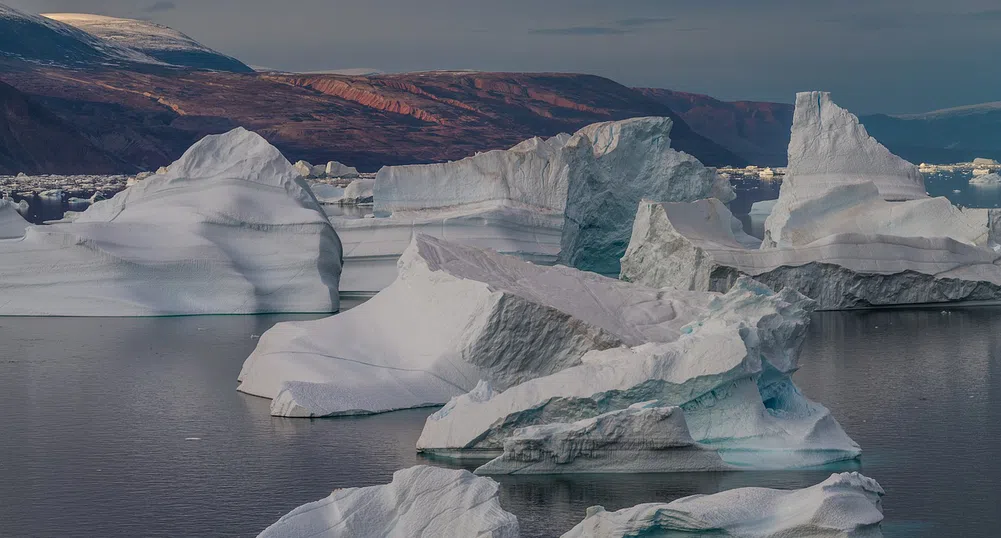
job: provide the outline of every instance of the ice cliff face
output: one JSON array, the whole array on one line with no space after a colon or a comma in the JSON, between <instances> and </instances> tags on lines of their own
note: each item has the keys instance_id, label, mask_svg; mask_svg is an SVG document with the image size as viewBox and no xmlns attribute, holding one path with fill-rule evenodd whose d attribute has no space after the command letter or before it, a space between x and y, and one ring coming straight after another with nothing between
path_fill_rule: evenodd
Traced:
<instances>
[{"instance_id":1,"label":"ice cliff face","mask_svg":"<svg viewBox=\"0 0 1001 538\"><path fill-rule=\"evenodd\" d=\"M947 199L924 197L916 170L871 139L854 116L834 105L826 93L799 94L790 153L791 169L777 201L757 204L752 220L764 220L764 239L760 245L741 231L739 223L722 203L711 199L685 203L641 202L628 249L622 261L621 278L649 286L726 292L742 274L777 289L792 288L816 300L822 309L840 309L871 306L966 301L991 301L1001 299L1001 255L998 248L1001 214L998 210L956 208Z\"/></svg>"},{"instance_id":2,"label":"ice cliff face","mask_svg":"<svg viewBox=\"0 0 1001 538\"><path fill-rule=\"evenodd\" d=\"M193 146L164 173L151 176L109 199L95 203L71 223L29 228L22 242L0 244L0 293L7 299L0 307L0 315L62 315L127 316L277 312L329 312L338 309L337 285L340 272L341 247L338 237L311 192L282 154L257 134L238 128L223 135L209 136ZM50 269L42 273L36 271L41 265Z\"/></svg>"},{"instance_id":3,"label":"ice cliff face","mask_svg":"<svg viewBox=\"0 0 1001 538\"><path fill-rule=\"evenodd\" d=\"M754 282L744 278L726 295L712 295L706 307L688 320L677 338L588 352L576 366L524 382L499 392L483 387L459 397L429 417L417 445L420 451L442 457L496 458L477 469L477 473L659 472L690 470L797 468L853 459L861 453L825 408L804 398L788 378L798 367L798 353L808 324L813 302L790 290L777 294Z\"/></svg>"},{"instance_id":4,"label":"ice cliff face","mask_svg":"<svg viewBox=\"0 0 1001 538\"><path fill-rule=\"evenodd\" d=\"M339 489L324 499L297 508L263 531L258 538L358 538L367 537L406 538L519 538L518 518L500 508L499 485L491 479L478 477L466 471L423 466L395 472L391 484L361 488Z\"/></svg>"},{"instance_id":5,"label":"ice cliff face","mask_svg":"<svg viewBox=\"0 0 1001 538\"><path fill-rule=\"evenodd\" d=\"M21 206L8 199L0 199L0 240L7 239L20 238L24 236L26 228L31 225L22 217L19 210Z\"/></svg>"},{"instance_id":6,"label":"ice cliff face","mask_svg":"<svg viewBox=\"0 0 1001 538\"><path fill-rule=\"evenodd\" d=\"M608 275L619 274L619 260L627 246L636 205L643 198L671 201L691 201L714 196L728 203L735 196L728 182L688 154L671 149L670 133L673 124L670 118L636 118L628 120L595 124L578 131L566 144L563 159L567 166L568 186L559 260L563 264Z\"/></svg>"},{"instance_id":7,"label":"ice cliff face","mask_svg":"<svg viewBox=\"0 0 1001 538\"><path fill-rule=\"evenodd\" d=\"M924 198L926 194L923 177L916 166L894 155L868 134L856 116L835 104L828 92L798 92L788 153L789 162L787 174L781 189L782 197L807 198L832 186L873 181L884 199L894 201Z\"/></svg>"},{"instance_id":8,"label":"ice cliff face","mask_svg":"<svg viewBox=\"0 0 1001 538\"><path fill-rule=\"evenodd\" d=\"M264 335L240 373L240 391L273 399L273 415L305 417L372 413L443 403L474 388L482 378L501 389L578 364L588 351L678 338L682 327L711 301L709 294L677 293L670 297L656 291L564 267L542 267L508 256L418 235L400 260L398 280L369 301L346 312L320 321L280 323Z\"/></svg>"},{"instance_id":9,"label":"ice cliff face","mask_svg":"<svg viewBox=\"0 0 1001 538\"><path fill-rule=\"evenodd\" d=\"M879 526L883 518L881 498L885 493L876 481L857 473L842 473L833 475L821 484L800 490L780 490L761 488L742 488L711 495L695 495L664 504L652 503L608 513L600 505L588 509L586 518L562 538L621 538L641 536L661 536L707 534L756 538L785 538L831 536L855 538L874 538L882 536Z\"/></svg>"}]
</instances>

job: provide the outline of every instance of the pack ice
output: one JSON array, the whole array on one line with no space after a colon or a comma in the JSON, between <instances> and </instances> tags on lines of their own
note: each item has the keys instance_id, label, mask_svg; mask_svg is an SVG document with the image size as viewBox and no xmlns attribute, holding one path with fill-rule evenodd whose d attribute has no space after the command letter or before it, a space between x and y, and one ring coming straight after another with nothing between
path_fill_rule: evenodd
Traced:
<instances>
[{"instance_id":1,"label":"pack ice","mask_svg":"<svg viewBox=\"0 0 1001 538\"><path fill-rule=\"evenodd\" d=\"M0 297L0 315L132 316L277 312L330 312L338 309L337 285L341 263L340 240L307 186L281 154L258 135L240 128L222 135L209 136L191 147L169 170L139 182L110 199L95 203L69 223L29 227L21 240L0 241Z\"/></svg>"},{"instance_id":2,"label":"pack ice","mask_svg":"<svg viewBox=\"0 0 1001 538\"><path fill-rule=\"evenodd\" d=\"M395 262L415 234L422 233L518 256L537 263L551 264L559 260L566 264L616 275L619 260L626 247L637 203L644 194L666 200L693 200L714 195L728 200L734 196L727 182L689 155L670 149L671 119L651 117L595 124L570 135L529 139L508 150L487 151L457 162L383 168L377 175L373 189L375 219L332 218L345 244L346 259L341 292L374 294L395 279Z\"/></svg>"},{"instance_id":3,"label":"pack ice","mask_svg":"<svg viewBox=\"0 0 1001 538\"><path fill-rule=\"evenodd\" d=\"M570 531L562 538L621 538L643 536L682 536L706 534L747 538L809 538L825 536L852 538L877 538L883 536L879 526L883 518L881 498L885 493L875 480L854 472L835 474L820 484L800 490L781 490L762 488L742 488L711 495L695 495L664 504L650 503L609 513L599 506L589 508L585 519Z\"/></svg>"},{"instance_id":4,"label":"pack ice","mask_svg":"<svg viewBox=\"0 0 1001 538\"><path fill-rule=\"evenodd\" d=\"M775 204L758 204L758 211L772 209L764 223L764 240L760 242L742 232L740 224L720 201L709 199L686 203L643 201L639 206L630 243L622 262L621 278L650 286L694 290L725 291L743 274L777 289L792 288L816 300L822 309L964 301L993 301L1001 298L1001 271L998 266L999 215L998 210L957 208L944 198L917 197L911 173L902 174L900 161L867 135L852 114L835 106L826 93L812 92L798 95L796 117L789 154L790 172ZM886 201L908 193L915 194L911 200ZM825 169L825 174L802 174L802 170Z\"/></svg>"},{"instance_id":5,"label":"pack ice","mask_svg":"<svg viewBox=\"0 0 1001 538\"><path fill-rule=\"evenodd\" d=\"M260 534L258 538L496 538L519 538L518 518L500 508L499 485L491 479L476 476L468 471L419 466L395 472L391 484L368 487L335 490L328 498L301 506L283 517Z\"/></svg>"}]
</instances>

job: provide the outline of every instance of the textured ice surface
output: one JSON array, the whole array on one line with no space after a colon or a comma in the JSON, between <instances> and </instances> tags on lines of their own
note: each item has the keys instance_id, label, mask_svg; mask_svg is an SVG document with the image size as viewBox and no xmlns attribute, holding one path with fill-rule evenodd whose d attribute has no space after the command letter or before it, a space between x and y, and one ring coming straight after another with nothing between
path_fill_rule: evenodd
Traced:
<instances>
[{"instance_id":1,"label":"textured ice surface","mask_svg":"<svg viewBox=\"0 0 1001 538\"><path fill-rule=\"evenodd\" d=\"M311 192L281 153L255 133L239 128L223 135L210 136L197 143L165 172L142 180L109 200L97 202L70 223L29 227L23 240L0 242L0 315L29 315L129 316L277 312L329 312L338 309L337 284L340 272L341 247L337 235Z\"/></svg>"},{"instance_id":2,"label":"textured ice surface","mask_svg":"<svg viewBox=\"0 0 1001 538\"><path fill-rule=\"evenodd\" d=\"M352 181L345 189L342 202L350 204L364 204L373 202L373 191L376 179L365 178Z\"/></svg>"},{"instance_id":3,"label":"textured ice surface","mask_svg":"<svg viewBox=\"0 0 1001 538\"><path fill-rule=\"evenodd\" d=\"M879 222L872 216L844 221L827 225L831 235L818 234L808 217L801 236L822 235L817 239L793 247L757 249L737 239L741 234L730 212L716 200L704 200L692 203L640 203L631 243L623 261L622 278L649 286L692 290L727 291L740 275L748 275L775 289L792 288L816 300L822 309L840 309L878 305L914 304L959 301L987 301L1001 299L1001 254L991 247L995 240L998 215L995 210L945 210L937 216L955 214L952 221L940 220L940 230L956 229L962 240L938 236L922 237L910 231L907 236L860 232ZM903 203L924 206L928 213L912 213L917 227L935 233L936 208L944 208L934 199ZM906 218L890 222L890 227L907 222ZM989 244L981 247L970 243L972 239ZM907 205L900 205L903 216L908 214Z\"/></svg>"},{"instance_id":4,"label":"textured ice surface","mask_svg":"<svg viewBox=\"0 0 1001 538\"><path fill-rule=\"evenodd\" d=\"M24 236L26 228L30 225L22 216L19 210L21 206L8 199L0 199L0 240L5 239L20 238Z\"/></svg>"},{"instance_id":5,"label":"textured ice surface","mask_svg":"<svg viewBox=\"0 0 1001 538\"><path fill-rule=\"evenodd\" d=\"M873 181L884 199L894 201L927 197L923 177L916 166L893 154L868 134L856 116L835 104L828 93L815 91L797 93L791 137L788 153L789 163L787 173L782 185L780 198L792 195L802 199L837 185Z\"/></svg>"},{"instance_id":6,"label":"textured ice surface","mask_svg":"<svg viewBox=\"0 0 1001 538\"><path fill-rule=\"evenodd\" d=\"M590 125L577 132L567 143L563 152L563 160L567 169L568 189L559 263L602 274L614 275L619 273L619 260L627 247L637 203L644 198L666 201L691 201L714 196L728 203L735 196L729 182L691 156L670 148L671 119L649 117Z\"/></svg>"},{"instance_id":7,"label":"textured ice surface","mask_svg":"<svg viewBox=\"0 0 1001 538\"><path fill-rule=\"evenodd\" d=\"M261 538L519 538L519 528L516 516L501 509L499 497L499 484L488 478L478 477L467 471L424 466L396 471L390 484L368 487L335 490L328 498L301 506L283 517L260 534Z\"/></svg>"},{"instance_id":8,"label":"textured ice surface","mask_svg":"<svg viewBox=\"0 0 1001 538\"><path fill-rule=\"evenodd\" d=\"M798 353L808 325L812 301L790 290L776 294L750 279L741 279L727 295L709 294L709 303L687 321L675 338L648 339L647 343L587 352L579 365L520 383L500 392L484 386L457 398L429 417L417 445L420 451L446 457L474 459L499 457L476 471L487 473L631 472L733 469L769 469L813 466L856 458L861 451L823 407L804 398L788 378L798 367ZM655 408L679 408L694 446L684 445L688 438L681 434L681 416L658 421ZM667 425L676 447L660 436ZM630 412L614 414L638 403L647 403Z\"/></svg>"},{"instance_id":9,"label":"textured ice surface","mask_svg":"<svg viewBox=\"0 0 1001 538\"><path fill-rule=\"evenodd\" d=\"M643 536L683 536L696 535L733 536L745 538L815 538L819 537L876 538L881 536L883 490L875 480L853 472L833 475L818 485L798 490L780 490L761 488L741 488L710 495L695 495L664 504L650 503L609 513L599 506L588 509L586 518L562 538L629 538Z\"/></svg>"},{"instance_id":10,"label":"textured ice surface","mask_svg":"<svg viewBox=\"0 0 1001 538\"><path fill-rule=\"evenodd\" d=\"M590 350L678 339L684 326L707 308L714 295L701 293L664 293L564 267L540 267L517 258L420 235L401 257L398 280L366 303L338 315L317 321L280 323L264 334L240 373L240 391L273 399L272 414L303 417L370 413L443 403L474 388L481 378L502 389L538 376L550 374L580 363L581 357Z\"/></svg>"}]
</instances>

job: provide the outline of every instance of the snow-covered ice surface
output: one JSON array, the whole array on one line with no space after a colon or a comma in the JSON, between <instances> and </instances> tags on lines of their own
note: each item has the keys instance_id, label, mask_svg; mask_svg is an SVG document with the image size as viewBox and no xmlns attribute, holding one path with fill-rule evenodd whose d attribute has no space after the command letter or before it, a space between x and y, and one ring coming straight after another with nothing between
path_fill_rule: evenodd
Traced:
<instances>
[{"instance_id":1,"label":"snow-covered ice surface","mask_svg":"<svg viewBox=\"0 0 1001 538\"><path fill-rule=\"evenodd\" d=\"M946 198L928 198L913 177L917 169L888 152L867 134L854 116L833 104L826 92L799 93L789 152L791 169L777 201L758 204L752 220L768 212L759 249L724 205L711 199L687 203L640 203L630 244L622 263L621 278L650 286L692 290L727 291L740 275L748 275L776 289L790 287L818 301L821 309L966 301L995 301L1001 299L1001 254L997 248L1001 233L1001 212L993 209L963 209L952 205Z\"/></svg>"},{"instance_id":2,"label":"snow-covered ice surface","mask_svg":"<svg viewBox=\"0 0 1001 538\"><path fill-rule=\"evenodd\" d=\"M338 310L337 287L341 264L341 246L336 233L309 189L280 152L255 133L240 128L223 135L209 136L193 146L165 173L149 177L108 200L97 202L69 223L29 227L23 240L0 242L0 315L132 316L280 312L329 312Z\"/></svg>"},{"instance_id":3,"label":"snow-covered ice surface","mask_svg":"<svg viewBox=\"0 0 1001 538\"><path fill-rule=\"evenodd\" d=\"M443 403L476 387L482 378L500 389L580 363L582 355L591 350L677 339L684 325L707 307L711 294L679 292L671 295L564 267L537 266L514 257L418 235L401 258L398 279L369 301L344 313L317 321L282 323L265 333L240 373L240 391L273 399L271 414L300 417L363 414Z\"/></svg>"},{"instance_id":4,"label":"snow-covered ice surface","mask_svg":"<svg viewBox=\"0 0 1001 538\"><path fill-rule=\"evenodd\" d=\"M489 478L479 477L463 470L452 470L427 466L418 466L395 472L391 484L360 488L337 489L327 498L301 506L283 517L260 534L260 538L519 538L518 518L501 508L498 484Z\"/></svg>"},{"instance_id":5,"label":"snow-covered ice surface","mask_svg":"<svg viewBox=\"0 0 1001 538\"><path fill-rule=\"evenodd\" d=\"M564 534L562 538L627 538L643 536L682 536L697 535L730 536L746 538L814 538L821 537L874 538L881 537L880 523L883 519L881 496L885 493L875 480L854 472L835 474L820 484L799 490L781 490L762 488L741 488L710 495L695 495L664 504L650 503L609 513L599 506L588 509L586 518L572 530Z\"/></svg>"},{"instance_id":6,"label":"snow-covered ice surface","mask_svg":"<svg viewBox=\"0 0 1001 538\"><path fill-rule=\"evenodd\" d=\"M26 228L30 225L23 217L19 211L21 206L8 199L0 199L0 240L5 239L20 238L24 236Z\"/></svg>"},{"instance_id":7,"label":"snow-covered ice surface","mask_svg":"<svg viewBox=\"0 0 1001 538\"><path fill-rule=\"evenodd\" d=\"M868 134L855 115L835 104L827 92L814 91L797 93L791 137L788 153L789 165L781 190L783 197L808 198L828 188L849 183L874 182L884 199L892 201L916 199L926 197L924 181L918 167L895 155Z\"/></svg>"},{"instance_id":8,"label":"snow-covered ice surface","mask_svg":"<svg viewBox=\"0 0 1001 538\"><path fill-rule=\"evenodd\" d=\"M585 472L658 472L729 469L735 470L801 468L854 459L861 451L824 407L803 397L789 378L798 367L799 351L814 303L790 289L776 294L750 279L741 279L727 295L705 294L709 301L704 308L677 315L671 322L687 321L677 336L649 340L643 344L590 351L581 358L581 363L550 375L532 379L499 392L486 385L454 399L428 419L417 446L420 451L440 457L467 459L494 459L477 469L477 473L544 474ZM676 294L660 291L664 299Z\"/></svg>"},{"instance_id":9,"label":"snow-covered ice surface","mask_svg":"<svg viewBox=\"0 0 1001 538\"><path fill-rule=\"evenodd\" d=\"M241 72L251 72L252 70L234 58L220 53L209 48L180 32L160 24L147 20L129 19L82 13L46 13L41 16L65 24L92 35L110 44L136 51L173 65Z\"/></svg>"},{"instance_id":10,"label":"snow-covered ice surface","mask_svg":"<svg viewBox=\"0 0 1001 538\"><path fill-rule=\"evenodd\" d=\"M607 275L619 274L619 260L627 247L637 203L644 198L666 201L691 201L714 196L728 202L735 197L729 182L688 154L672 149L670 135L673 124L672 119L649 117L594 124L581 129L566 143L562 158L567 168L568 187L559 261L566 265Z\"/></svg>"}]
</instances>

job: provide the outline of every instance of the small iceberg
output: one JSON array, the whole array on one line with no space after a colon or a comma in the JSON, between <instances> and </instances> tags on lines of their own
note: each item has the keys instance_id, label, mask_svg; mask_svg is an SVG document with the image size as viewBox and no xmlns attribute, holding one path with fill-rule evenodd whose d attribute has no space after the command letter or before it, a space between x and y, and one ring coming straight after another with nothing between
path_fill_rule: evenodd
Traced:
<instances>
[{"instance_id":1,"label":"small iceberg","mask_svg":"<svg viewBox=\"0 0 1001 538\"><path fill-rule=\"evenodd\" d=\"M969 184L976 186L991 186L989 187L1001 186L1001 174L997 173L987 173L989 174L975 175L970 179Z\"/></svg>"},{"instance_id":2,"label":"small iceberg","mask_svg":"<svg viewBox=\"0 0 1001 538\"><path fill-rule=\"evenodd\" d=\"M499 485L491 479L476 476L464 470L452 470L427 466L417 466L412 468L395 472L391 483L377 486L336 490L329 497L297 508L263 531L257 538L518 538L520 533L517 518L500 507Z\"/></svg>"}]
</instances>

